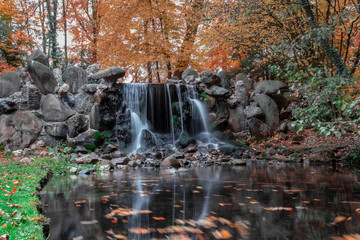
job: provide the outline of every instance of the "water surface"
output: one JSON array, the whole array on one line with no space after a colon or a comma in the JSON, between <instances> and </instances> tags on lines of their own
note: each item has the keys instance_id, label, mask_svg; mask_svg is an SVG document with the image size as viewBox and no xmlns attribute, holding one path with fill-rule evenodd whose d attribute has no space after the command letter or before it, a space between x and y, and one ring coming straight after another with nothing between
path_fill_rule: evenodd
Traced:
<instances>
[{"instance_id":1,"label":"water surface","mask_svg":"<svg viewBox=\"0 0 360 240\"><path fill-rule=\"evenodd\" d=\"M359 232L360 210L360 187L357 176L351 173L335 172L326 167L297 165L293 166L208 167L192 169L174 174L167 170L138 169L134 170L119 170L97 176L74 176L54 178L43 190L42 201L47 217L51 219L50 239L200 239L330 239L335 236L342 236Z\"/></svg>"}]
</instances>

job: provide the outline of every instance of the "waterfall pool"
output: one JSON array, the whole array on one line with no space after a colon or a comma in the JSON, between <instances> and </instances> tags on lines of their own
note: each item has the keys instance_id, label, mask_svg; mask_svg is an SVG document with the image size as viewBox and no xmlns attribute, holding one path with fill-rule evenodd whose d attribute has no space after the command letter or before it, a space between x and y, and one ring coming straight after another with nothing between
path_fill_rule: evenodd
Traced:
<instances>
[{"instance_id":1,"label":"waterfall pool","mask_svg":"<svg viewBox=\"0 0 360 240\"><path fill-rule=\"evenodd\" d=\"M94 176L70 176L53 178L43 190L41 196L45 216L50 219L50 239L226 239L326 239L360 232L360 184L356 174L344 172L336 172L325 166L310 166L300 165L253 165L245 167L236 167L224 166L195 168L175 173L167 169L125 169Z\"/></svg>"}]
</instances>

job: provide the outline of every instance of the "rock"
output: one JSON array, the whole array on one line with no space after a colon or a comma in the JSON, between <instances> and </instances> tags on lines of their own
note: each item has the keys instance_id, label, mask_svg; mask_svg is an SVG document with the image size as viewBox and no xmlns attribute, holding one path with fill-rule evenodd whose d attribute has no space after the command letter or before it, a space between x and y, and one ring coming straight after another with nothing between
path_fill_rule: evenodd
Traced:
<instances>
[{"instance_id":1,"label":"rock","mask_svg":"<svg viewBox=\"0 0 360 240\"><path fill-rule=\"evenodd\" d=\"M131 159L132 160L138 161L136 160L144 161L147 159L142 155L138 153L134 153L129 156Z\"/></svg>"},{"instance_id":2,"label":"rock","mask_svg":"<svg viewBox=\"0 0 360 240\"><path fill-rule=\"evenodd\" d=\"M86 72L83 70L73 66L69 66L71 67L66 68L62 76L62 81L63 79L64 83L68 84L70 88L70 92L74 94L78 93L84 84L87 84L87 79Z\"/></svg>"},{"instance_id":3,"label":"rock","mask_svg":"<svg viewBox=\"0 0 360 240\"><path fill-rule=\"evenodd\" d=\"M57 85L57 82L53 73L48 67L36 61L30 61L32 62L28 62L28 69L31 76L34 82L43 94L53 93Z\"/></svg>"},{"instance_id":4,"label":"rock","mask_svg":"<svg viewBox=\"0 0 360 240\"><path fill-rule=\"evenodd\" d=\"M16 71L23 83L31 82L32 80L31 76L27 70L23 67L17 67Z\"/></svg>"},{"instance_id":5,"label":"rock","mask_svg":"<svg viewBox=\"0 0 360 240\"><path fill-rule=\"evenodd\" d=\"M132 167L134 167L141 166L142 162L141 160L132 160L128 162L127 166Z\"/></svg>"},{"instance_id":6,"label":"rock","mask_svg":"<svg viewBox=\"0 0 360 240\"><path fill-rule=\"evenodd\" d=\"M286 133L288 130L287 126L287 122L282 122L280 125L280 126L279 130L284 133Z\"/></svg>"},{"instance_id":7,"label":"rock","mask_svg":"<svg viewBox=\"0 0 360 240\"><path fill-rule=\"evenodd\" d=\"M75 98L72 94L68 92L62 99L63 103L67 106L71 108L74 108L75 106Z\"/></svg>"},{"instance_id":8,"label":"rock","mask_svg":"<svg viewBox=\"0 0 360 240\"><path fill-rule=\"evenodd\" d=\"M248 91L243 81L237 81L235 85L235 98L240 105L244 107L246 107L247 106L249 102L249 98Z\"/></svg>"},{"instance_id":9,"label":"rock","mask_svg":"<svg viewBox=\"0 0 360 240\"><path fill-rule=\"evenodd\" d=\"M89 168L85 169L79 172L78 174L81 175L88 175L92 174L96 172L96 169L94 168Z\"/></svg>"},{"instance_id":10,"label":"rock","mask_svg":"<svg viewBox=\"0 0 360 240\"><path fill-rule=\"evenodd\" d=\"M232 84L232 80L231 82L232 77L231 77L230 73L229 73L225 71L221 71L218 75L221 79L220 86L228 90L231 90Z\"/></svg>"},{"instance_id":11,"label":"rock","mask_svg":"<svg viewBox=\"0 0 360 240\"><path fill-rule=\"evenodd\" d=\"M280 125L279 110L274 100L268 96L263 94L257 94L253 97L263 111L265 115L265 121L266 123L269 127L271 131L273 131L277 129Z\"/></svg>"},{"instance_id":12,"label":"rock","mask_svg":"<svg viewBox=\"0 0 360 240\"><path fill-rule=\"evenodd\" d=\"M88 94L81 92L75 96L75 107L74 107L77 112L80 113L84 114L85 113L89 113L91 110L92 106L92 102L94 101L92 96Z\"/></svg>"},{"instance_id":13,"label":"rock","mask_svg":"<svg viewBox=\"0 0 360 240\"><path fill-rule=\"evenodd\" d=\"M20 90L21 81L19 76L16 72L12 71L7 71L9 72L6 72L0 76L0 98L6 98L10 96L16 92Z\"/></svg>"},{"instance_id":14,"label":"rock","mask_svg":"<svg viewBox=\"0 0 360 240\"><path fill-rule=\"evenodd\" d=\"M200 81L206 85L208 87L210 87L214 85L219 85L221 81L221 78L217 75L214 73L210 71L204 71L200 73Z\"/></svg>"},{"instance_id":15,"label":"rock","mask_svg":"<svg viewBox=\"0 0 360 240\"><path fill-rule=\"evenodd\" d=\"M289 131L293 133L297 133L298 129L298 127L292 122L288 122L287 125L288 132Z\"/></svg>"},{"instance_id":16,"label":"rock","mask_svg":"<svg viewBox=\"0 0 360 240\"><path fill-rule=\"evenodd\" d=\"M92 154L89 154L85 155L79 158L75 159L75 163L78 164L93 164L97 163L99 159Z\"/></svg>"},{"instance_id":17,"label":"rock","mask_svg":"<svg viewBox=\"0 0 360 240\"><path fill-rule=\"evenodd\" d=\"M97 140L95 136L95 132L97 132L93 130L89 130L85 132L80 134L76 137L71 139L68 139L68 143L75 146L80 145L85 146L89 144L94 144Z\"/></svg>"},{"instance_id":18,"label":"rock","mask_svg":"<svg viewBox=\"0 0 360 240\"><path fill-rule=\"evenodd\" d=\"M115 152L111 152L110 155L112 159L117 158L125 157L126 155L124 152L120 151L113 151Z\"/></svg>"},{"instance_id":19,"label":"rock","mask_svg":"<svg viewBox=\"0 0 360 240\"><path fill-rule=\"evenodd\" d=\"M129 165L127 164L131 161L130 158L126 157L122 157L120 158L115 158L111 160L111 164L115 167L119 165Z\"/></svg>"},{"instance_id":20,"label":"rock","mask_svg":"<svg viewBox=\"0 0 360 240\"><path fill-rule=\"evenodd\" d=\"M271 134L270 128L262 121L256 118L252 118L248 120L247 125L248 125L251 136L255 137L257 139L261 139L265 137L270 136Z\"/></svg>"},{"instance_id":21,"label":"rock","mask_svg":"<svg viewBox=\"0 0 360 240\"><path fill-rule=\"evenodd\" d=\"M227 89L214 85L212 86L208 89L206 89L205 93L212 96L219 97L223 97L228 96L230 92Z\"/></svg>"},{"instance_id":22,"label":"rock","mask_svg":"<svg viewBox=\"0 0 360 240\"><path fill-rule=\"evenodd\" d=\"M219 119L215 121L211 124L211 130L214 131L226 131L224 130L228 129L229 123L227 119Z\"/></svg>"},{"instance_id":23,"label":"rock","mask_svg":"<svg viewBox=\"0 0 360 240\"><path fill-rule=\"evenodd\" d=\"M162 83L167 84L183 84L183 81L178 79L167 79Z\"/></svg>"},{"instance_id":24,"label":"rock","mask_svg":"<svg viewBox=\"0 0 360 240\"><path fill-rule=\"evenodd\" d=\"M227 107L227 103L223 100L218 99L216 102L215 108L212 109L216 114L218 120L228 119L229 115L229 111Z\"/></svg>"},{"instance_id":25,"label":"rock","mask_svg":"<svg viewBox=\"0 0 360 240\"><path fill-rule=\"evenodd\" d=\"M190 146L186 148L184 152L185 153L193 153L197 151L197 147L195 146Z\"/></svg>"},{"instance_id":26,"label":"rock","mask_svg":"<svg viewBox=\"0 0 360 240\"><path fill-rule=\"evenodd\" d=\"M90 128L92 129L99 130L100 128L100 123L101 119L100 112L100 106L97 102L94 106L93 104L90 115Z\"/></svg>"},{"instance_id":27,"label":"rock","mask_svg":"<svg viewBox=\"0 0 360 240\"><path fill-rule=\"evenodd\" d=\"M35 160L27 157L24 158L23 157L20 161L20 163L24 163L29 164L33 162Z\"/></svg>"},{"instance_id":28,"label":"rock","mask_svg":"<svg viewBox=\"0 0 360 240\"><path fill-rule=\"evenodd\" d=\"M67 138L68 128L66 124L64 123L50 123L46 125L45 128L46 131L49 135L58 139L65 139Z\"/></svg>"},{"instance_id":29,"label":"rock","mask_svg":"<svg viewBox=\"0 0 360 240\"><path fill-rule=\"evenodd\" d=\"M230 113L229 117L228 122L231 128L234 132L239 132L245 130L246 124L246 115L245 115L243 107L239 105L234 109L230 109L229 112Z\"/></svg>"},{"instance_id":30,"label":"rock","mask_svg":"<svg viewBox=\"0 0 360 240\"><path fill-rule=\"evenodd\" d=\"M245 159L233 159L229 162L233 165L238 166L246 166L247 160Z\"/></svg>"},{"instance_id":31,"label":"rock","mask_svg":"<svg viewBox=\"0 0 360 240\"><path fill-rule=\"evenodd\" d=\"M92 74L94 74L98 72L99 72L100 69L99 64L95 63L96 64L93 64L87 67L86 71Z\"/></svg>"},{"instance_id":32,"label":"rock","mask_svg":"<svg viewBox=\"0 0 360 240\"><path fill-rule=\"evenodd\" d=\"M309 161L312 162L329 162L334 160L335 159L335 155L333 150L328 148L319 148L317 149L313 149L309 157Z\"/></svg>"},{"instance_id":33,"label":"rock","mask_svg":"<svg viewBox=\"0 0 360 240\"><path fill-rule=\"evenodd\" d=\"M9 114L16 111L17 109L16 103L15 103L13 99L9 98L4 98L6 99L0 99L0 115L5 114Z\"/></svg>"},{"instance_id":34,"label":"rock","mask_svg":"<svg viewBox=\"0 0 360 240\"><path fill-rule=\"evenodd\" d=\"M42 128L42 121L29 112L17 111L13 113L8 115L4 114L0 116L0 143L5 144L12 150L23 149L30 146L36 140L39 135Z\"/></svg>"},{"instance_id":35,"label":"rock","mask_svg":"<svg viewBox=\"0 0 360 240\"><path fill-rule=\"evenodd\" d=\"M227 106L231 109L235 108L236 107L238 103L237 99L233 98L231 98L227 100Z\"/></svg>"},{"instance_id":36,"label":"rock","mask_svg":"<svg viewBox=\"0 0 360 240\"><path fill-rule=\"evenodd\" d=\"M279 110L284 109L286 109L288 105L288 101L287 100L283 95L279 94L273 94L269 96L275 101L277 105Z\"/></svg>"},{"instance_id":37,"label":"rock","mask_svg":"<svg viewBox=\"0 0 360 240\"><path fill-rule=\"evenodd\" d=\"M101 103L102 99L104 96L104 92L102 90L98 89L93 96L93 98L97 103Z\"/></svg>"},{"instance_id":38,"label":"rock","mask_svg":"<svg viewBox=\"0 0 360 240\"><path fill-rule=\"evenodd\" d=\"M36 110L40 109L41 99L42 95L37 87L30 83L26 83L26 84L21 90L21 92L18 92L13 95L13 98L16 103L18 110L26 111L27 110Z\"/></svg>"},{"instance_id":39,"label":"rock","mask_svg":"<svg viewBox=\"0 0 360 240\"><path fill-rule=\"evenodd\" d=\"M258 107L253 107L252 109L251 107L247 113L247 119L254 118L254 117L260 119L264 119L265 117L264 113L262 109Z\"/></svg>"},{"instance_id":40,"label":"rock","mask_svg":"<svg viewBox=\"0 0 360 240\"><path fill-rule=\"evenodd\" d=\"M98 79L104 78L109 81L114 82L115 82L120 78L124 77L126 72L123 68L117 67L111 67L111 68L98 72L92 75L91 74L91 79L96 80L100 80Z\"/></svg>"},{"instance_id":41,"label":"rock","mask_svg":"<svg viewBox=\"0 0 360 240\"><path fill-rule=\"evenodd\" d=\"M236 75L235 80L236 83L240 81L242 81L247 91L248 91L254 88L254 81L249 79L244 73L240 73Z\"/></svg>"},{"instance_id":42,"label":"rock","mask_svg":"<svg viewBox=\"0 0 360 240\"><path fill-rule=\"evenodd\" d=\"M117 150L117 146L116 148L113 144L110 144L106 145L106 146L104 150L104 153L109 154L112 152L116 151Z\"/></svg>"},{"instance_id":43,"label":"rock","mask_svg":"<svg viewBox=\"0 0 360 240\"><path fill-rule=\"evenodd\" d=\"M64 84L59 88L58 93L61 98L62 98L68 93L69 89L69 85L68 84Z\"/></svg>"},{"instance_id":44,"label":"rock","mask_svg":"<svg viewBox=\"0 0 360 240\"><path fill-rule=\"evenodd\" d=\"M32 61L36 61L40 63L49 68L49 61L47 55L44 54L41 50L37 49L28 56L27 56L26 60L28 63Z\"/></svg>"},{"instance_id":45,"label":"rock","mask_svg":"<svg viewBox=\"0 0 360 240\"><path fill-rule=\"evenodd\" d=\"M280 90L288 89L288 85L286 83L279 81L267 80L266 80L259 82L255 87L255 94L263 94L268 95L275 94Z\"/></svg>"},{"instance_id":46,"label":"rock","mask_svg":"<svg viewBox=\"0 0 360 240\"><path fill-rule=\"evenodd\" d=\"M75 167L71 167L69 171L71 171L69 172L75 174L77 172L77 168Z\"/></svg>"},{"instance_id":47,"label":"rock","mask_svg":"<svg viewBox=\"0 0 360 240\"><path fill-rule=\"evenodd\" d=\"M208 95L206 95L205 102L209 109L213 108L215 106L216 102L216 98Z\"/></svg>"},{"instance_id":48,"label":"rock","mask_svg":"<svg viewBox=\"0 0 360 240\"><path fill-rule=\"evenodd\" d=\"M87 154L88 154L89 150L85 147L80 145L75 147L77 148L75 149L76 153Z\"/></svg>"},{"instance_id":49,"label":"rock","mask_svg":"<svg viewBox=\"0 0 360 240\"><path fill-rule=\"evenodd\" d=\"M297 102L299 101L299 99L296 95L295 93L289 92L284 92L283 95L287 101L288 103Z\"/></svg>"},{"instance_id":50,"label":"rock","mask_svg":"<svg viewBox=\"0 0 360 240\"><path fill-rule=\"evenodd\" d=\"M68 127L69 131L69 137L73 138L74 137L75 137L81 133L86 131L89 127L89 122L88 118L84 115L80 114L73 116L68 119L67 122Z\"/></svg>"},{"instance_id":51,"label":"rock","mask_svg":"<svg viewBox=\"0 0 360 240\"><path fill-rule=\"evenodd\" d=\"M66 120L70 117L75 113L72 109L64 105L64 104L60 99L55 96L51 94L48 94L45 98L41 106L42 114L45 121L50 122L61 122Z\"/></svg>"},{"instance_id":52,"label":"rock","mask_svg":"<svg viewBox=\"0 0 360 240\"><path fill-rule=\"evenodd\" d=\"M196 70L191 68L187 68L182 74L182 78L185 82L186 83L188 84L195 81L195 79L199 77L199 75Z\"/></svg>"},{"instance_id":53,"label":"rock","mask_svg":"<svg viewBox=\"0 0 360 240\"><path fill-rule=\"evenodd\" d=\"M102 154L101 157L102 159L111 160L111 158L110 154Z\"/></svg>"},{"instance_id":54,"label":"rock","mask_svg":"<svg viewBox=\"0 0 360 240\"><path fill-rule=\"evenodd\" d=\"M90 94L94 94L98 89L98 85L100 84L86 84L82 86L82 90L87 93Z\"/></svg>"},{"instance_id":55,"label":"rock","mask_svg":"<svg viewBox=\"0 0 360 240\"><path fill-rule=\"evenodd\" d=\"M181 148L185 148L192 144L196 145L196 140L190 136L187 132L182 132L179 139L176 144L177 147Z\"/></svg>"},{"instance_id":56,"label":"rock","mask_svg":"<svg viewBox=\"0 0 360 240\"><path fill-rule=\"evenodd\" d=\"M181 166L181 165L180 161L175 158L175 156L171 155L169 156L162 161L161 166L165 167L169 167L180 168Z\"/></svg>"},{"instance_id":57,"label":"rock","mask_svg":"<svg viewBox=\"0 0 360 240\"><path fill-rule=\"evenodd\" d=\"M235 152L239 150L243 150L242 149L241 147L230 144L224 144L219 147L219 151L225 155L230 155Z\"/></svg>"}]
</instances>

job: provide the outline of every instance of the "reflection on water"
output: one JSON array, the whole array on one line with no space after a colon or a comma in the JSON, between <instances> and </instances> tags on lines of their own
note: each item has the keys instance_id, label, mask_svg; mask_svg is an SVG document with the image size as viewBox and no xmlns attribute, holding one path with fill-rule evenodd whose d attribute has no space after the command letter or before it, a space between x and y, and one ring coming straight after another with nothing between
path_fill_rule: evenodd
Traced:
<instances>
[{"instance_id":1,"label":"reflection on water","mask_svg":"<svg viewBox=\"0 0 360 240\"><path fill-rule=\"evenodd\" d=\"M356 174L333 172L325 167L306 167L299 165L294 166L213 167L192 169L172 175L168 170L139 169L135 170L121 170L98 176L87 177L75 176L55 178L43 189L42 200L46 214L51 220L50 239L199 239L329 239L333 236L340 236L359 232L360 212L360 188Z\"/></svg>"}]
</instances>

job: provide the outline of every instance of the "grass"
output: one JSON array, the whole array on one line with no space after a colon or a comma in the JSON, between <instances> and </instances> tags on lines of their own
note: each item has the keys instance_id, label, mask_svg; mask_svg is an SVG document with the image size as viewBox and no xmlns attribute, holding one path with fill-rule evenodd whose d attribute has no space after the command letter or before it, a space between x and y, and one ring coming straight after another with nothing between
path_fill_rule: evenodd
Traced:
<instances>
[{"instance_id":1,"label":"grass","mask_svg":"<svg viewBox=\"0 0 360 240\"><path fill-rule=\"evenodd\" d=\"M5 163L0 165L0 235L8 234L10 236L9 240L38 239L44 239L41 222L45 219L39 213L36 206L41 203L36 194L40 186L39 181L46 176L47 171L38 167L34 167L16 162Z\"/></svg>"}]
</instances>

